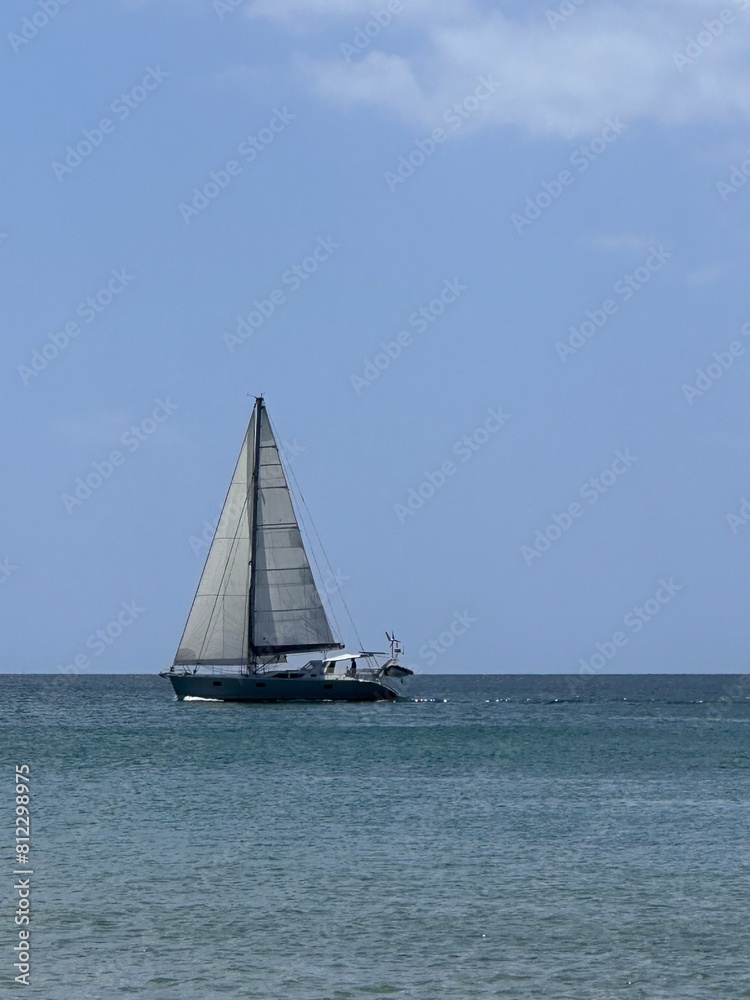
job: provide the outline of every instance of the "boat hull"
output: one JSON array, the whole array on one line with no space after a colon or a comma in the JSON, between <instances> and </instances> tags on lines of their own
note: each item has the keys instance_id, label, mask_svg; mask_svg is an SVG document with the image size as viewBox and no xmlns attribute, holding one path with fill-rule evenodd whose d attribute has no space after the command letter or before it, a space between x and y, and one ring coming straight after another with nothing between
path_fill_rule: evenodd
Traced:
<instances>
[{"instance_id":1,"label":"boat hull","mask_svg":"<svg viewBox=\"0 0 750 1000\"><path fill-rule=\"evenodd\" d=\"M178 699L196 698L238 702L335 701L368 702L384 700L397 700L399 696L390 685L373 680L354 678L337 678L333 679L304 677L284 679L254 675L227 675L183 674L168 671L160 675L169 679Z\"/></svg>"}]
</instances>

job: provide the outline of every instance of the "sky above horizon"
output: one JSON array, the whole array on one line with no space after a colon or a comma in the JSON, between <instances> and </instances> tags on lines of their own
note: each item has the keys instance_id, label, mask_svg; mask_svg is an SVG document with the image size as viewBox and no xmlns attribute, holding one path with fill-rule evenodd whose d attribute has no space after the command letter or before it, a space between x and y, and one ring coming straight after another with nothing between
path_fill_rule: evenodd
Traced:
<instances>
[{"instance_id":1,"label":"sky above horizon","mask_svg":"<svg viewBox=\"0 0 750 1000\"><path fill-rule=\"evenodd\" d=\"M750 151L750 0L495 2L487 0L110 0L31 0L2 9L4 120L0 257L5 353L0 605L3 615L3 671L155 672L170 665L256 394L262 394L333 570L321 572L345 642L357 645L340 603L344 598L366 648L382 648L384 629L397 631L412 667L424 672L517 673L746 672L750 662L750 418L750 305L747 294Z\"/></svg>"}]
</instances>

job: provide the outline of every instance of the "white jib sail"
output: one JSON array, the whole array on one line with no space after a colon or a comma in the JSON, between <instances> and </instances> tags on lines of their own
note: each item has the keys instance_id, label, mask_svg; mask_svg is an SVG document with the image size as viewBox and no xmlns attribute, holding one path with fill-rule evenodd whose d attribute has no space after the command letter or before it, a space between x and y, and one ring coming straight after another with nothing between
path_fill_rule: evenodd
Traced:
<instances>
[{"instance_id":1,"label":"white jib sail","mask_svg":"<svg viewBox=\"0 0 750 1000\"><path fill-rule=\"evenodd\" d=\"M251 420L231 482L174 663L180 665L201 663L208 664L246 664L249 658L248 599L250 580L250 513L248 509L248 494L254 450L254 420Z\"/></svg>"}]
</instances>

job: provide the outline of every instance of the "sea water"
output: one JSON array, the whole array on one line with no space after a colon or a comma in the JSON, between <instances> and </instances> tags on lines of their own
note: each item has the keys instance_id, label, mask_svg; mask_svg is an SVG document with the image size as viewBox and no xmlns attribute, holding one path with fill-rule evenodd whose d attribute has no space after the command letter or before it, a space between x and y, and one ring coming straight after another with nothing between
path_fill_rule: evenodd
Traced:
<instances>
[{"instance_id":1,"label":"sea water","mask_svg":"<svg viewBox=\"0 0 750 1000\"><path fill-rule=\"evenodd\" d=\"M516 1000L734 1000L750 996L748 896L750 825L750 677L416 677L413 701L400 703L250 705L175 701L169 684L156 676L0 676L0 822L3 849L0 993L57 1000L140 997L198 1000L222 996L266 1000L509 998ZM30 790L30 987L14 984L21 863L15 857L15 766L26 764Z\"/></svg>"}]
</instances>

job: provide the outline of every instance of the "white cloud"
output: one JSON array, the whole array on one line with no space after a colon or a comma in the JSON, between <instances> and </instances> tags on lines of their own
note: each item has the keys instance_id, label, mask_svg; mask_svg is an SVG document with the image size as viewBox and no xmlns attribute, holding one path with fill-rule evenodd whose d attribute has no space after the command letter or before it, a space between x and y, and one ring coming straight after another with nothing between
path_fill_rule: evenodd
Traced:
<instances>
[{"instance_id":1,"label":"white cloud","mask_svg":"<svg viewBox=\"0 0 750 1000\"><path fill-rule=\"evenodd\" d=\"M299 22L300 17L307 20L344 18L369 21L373 13L387 9L387 0L254 0L245 9L249 16L272 19L284 23ZM414 17L447 19L464 16L473 8L472 0L401 0L401 8L392 13L395 21Z\"/></svg>"},{"instance_id":2,"label":"white cloud","mask_svg":"<svg viewBox=\"0 0 750 1000\"><path fill-rule=\"evenodd\" d=\"M608 115L618 115L628 123L641 118L672 124L701 120L726 121L745 118L750 110L750 73L745 61L750 37L750 15L730 6L735 19L704 47L679 70L673 55L686 52L689 40L706 31L703 20L715 20L717 8L700 0L634 0L584 5L565 24L553 31L541 7L522 21L495 10L482 10L476 2L456 0L448 9L439 1L404 0L404 11L379 33L357 58L305 59L303 64L317 92L327 100L346 106L368 105L383 108L421 129L433 126L451 104L474 91L480 76L490 74L499 84L492 99L472 123L472 127L516 125L533 134L571 137L596 133ZM331 48L350 41L352 26L343 31L340 19L360 13L366 18L373 5L352 0L318 0L312 11L308 0L256 0L248 9L253 16L298 23L303 10L329 28L334 23L338 35Z\"/></svg>"},{"instance_id":3,"label":"white cloud","mask_svg":"<svg viewBox=\"0 0 750 1000\"><path fill-rule=\"evenodd\" d=\"M731 273L732 265L726 262L717 262L690 270L685 276L685 280L688 285L696 287L702 287L715 284L721 281Z\"/></svg>"},{"instance_id":4,"label":"white cloud","mask_svg":"<svg viewBox=\"0 0 750 1000\"><path fill-rule=\"evenodd\" d=\"M255 0L246 8L249 15L255 17L264 17L281 21L289 21L299 16L312 17L335 17L367 13L366 5L363 5L362 0Z\"/></svg>"}]
</instances>

